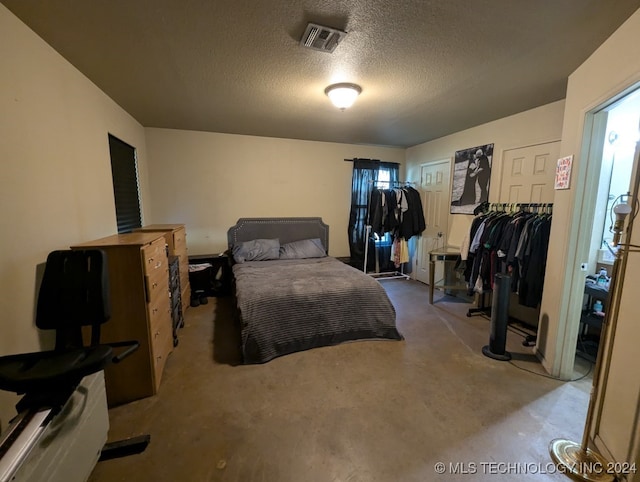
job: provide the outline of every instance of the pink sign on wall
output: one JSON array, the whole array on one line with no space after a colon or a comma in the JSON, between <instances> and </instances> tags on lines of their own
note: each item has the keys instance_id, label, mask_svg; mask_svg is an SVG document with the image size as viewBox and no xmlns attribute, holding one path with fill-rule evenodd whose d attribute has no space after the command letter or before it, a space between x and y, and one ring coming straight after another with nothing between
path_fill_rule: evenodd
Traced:
<instances>
[{"instance_id":1,"label":"pink sign on wall","mask_svg":"<svg viewBox=\"0 0 640 482\"><path fill-rule=\"evenodd\" d=\"M561 189L569 189L573 156L574 155L569 156L558 159L557 163L554 189L558 190Z\"/></svg>"}]
</instances>

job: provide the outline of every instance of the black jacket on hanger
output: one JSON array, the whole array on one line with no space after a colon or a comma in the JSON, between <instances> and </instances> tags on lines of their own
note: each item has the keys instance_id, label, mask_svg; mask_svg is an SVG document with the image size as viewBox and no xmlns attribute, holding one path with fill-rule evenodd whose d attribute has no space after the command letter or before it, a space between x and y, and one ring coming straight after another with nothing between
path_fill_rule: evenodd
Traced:
<instances>
[{"instance_id":1,"label":"black jacket on hanger","mask_svg":"<svg viewBox=\"0 0 640 482\"><path fill-rule=\"evenodd\" d=\"M407 199L408 207L407 211L403 215L400 232L401 236L406 240L408 240L413 236L422 233L426 227L422 204L419 192L415 189L407 185L403 190Z\"/></svg>"}]
</instances>

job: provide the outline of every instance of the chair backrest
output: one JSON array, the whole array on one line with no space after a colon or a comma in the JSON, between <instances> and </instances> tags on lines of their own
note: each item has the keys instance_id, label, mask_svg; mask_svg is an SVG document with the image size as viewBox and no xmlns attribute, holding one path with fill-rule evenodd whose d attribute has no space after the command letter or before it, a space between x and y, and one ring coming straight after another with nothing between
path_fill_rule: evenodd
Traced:
<instances>
[{"instance_id":1,"label":"chair backrest","mask_svg":"<svg viewBox=\"0 0 640 482\"><path fill-rule=\"evenodd\" d=\"M61 250L51 252L48 257L43 278L38 297L36 320L37 327L41 329L56 329L56 349L83 346L81 326L92 326L92 346L99 343L100 325L110 319L110 304L107 256L103 250Z\"/></svg>"}]
</instances>

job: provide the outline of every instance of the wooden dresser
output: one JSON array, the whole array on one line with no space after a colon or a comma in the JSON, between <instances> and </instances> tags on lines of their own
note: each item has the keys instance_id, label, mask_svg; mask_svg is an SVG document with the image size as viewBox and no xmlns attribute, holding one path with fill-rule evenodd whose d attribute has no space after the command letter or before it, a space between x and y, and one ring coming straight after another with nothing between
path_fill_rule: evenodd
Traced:
<instances>
[{"instance_id":1,"label":"wooden dresser","mask_svg":"<svg viewBox=\"0 0 640 482\"><path fill-rule=\"evenodd\" d=\"M105 371L105 376L108 405L112 406L157 394L167 358L173 348L172 323L170 310L168 260L165 238L160 232L141 232L115 235L74 246L70 249L102 249L107 253L109 270L112 317L102 326L101 341L106 343L115 341L136 340L140 343L140 348L120 363L109 365Z\"/></svg>"},{"instance_id":2,"label":"wooden dresser","mask_svg":"<svg viewBox=\"0 0 640 482\"><path fill-rule=\"evenodd\" d=\"M182 312L184 313L190 305L191 290L189 281L188 258L186 238L186 230L184 224L151 224L135 230L137 232L157 232L163 234L169 249L169 255L178 257L179 261L181 296Z\"/></svg>"}]
</instances>

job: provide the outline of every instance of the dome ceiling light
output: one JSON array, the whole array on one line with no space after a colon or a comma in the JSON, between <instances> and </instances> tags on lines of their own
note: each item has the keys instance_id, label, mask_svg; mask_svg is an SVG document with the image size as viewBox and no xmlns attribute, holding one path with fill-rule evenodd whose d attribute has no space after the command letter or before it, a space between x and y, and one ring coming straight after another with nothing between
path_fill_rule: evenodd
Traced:
<instances>
[{"instance_id":1,"label":"dome ceiling light","mask_svg":"<svg viewBox=\"0 0 640 482\"><path fill-rule=\"evenodd\" d=\"M359 95L362 91L362 88L358 85L350 83L337 83L329 86L325 89L325 93L336 107L342 110L351 107Z\"/></svg>"}]
</instances>

